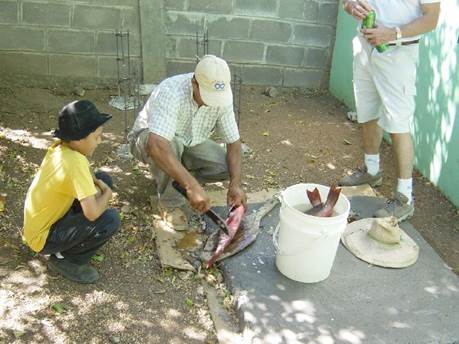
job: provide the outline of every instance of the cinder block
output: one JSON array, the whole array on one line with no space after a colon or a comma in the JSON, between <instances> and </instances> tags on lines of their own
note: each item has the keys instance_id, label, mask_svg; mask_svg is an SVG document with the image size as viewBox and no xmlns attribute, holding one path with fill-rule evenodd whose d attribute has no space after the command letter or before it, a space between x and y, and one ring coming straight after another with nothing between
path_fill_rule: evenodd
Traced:
<instances>
[{"instance_id":1,"label":"cinder block","mask_svg":"<svg viewBox=\"0 0 459 344\"><path fill-rule=\"evenodd\" d=\"M185 8L185 0L164 0L164 5L166 9L179 10L184 10Z\"/></svg>"},{"instance_id":2,"label":"cinder block","mask_svg":"<svg viewBox=\"0 0 459 344\"><path fill-rule=\"evenodd\" d=\"M62 76L85 77L94 77L97 72L97 57L93 56L63 55L49 55L49 74L53 76Z\"/></svg>"},{"instance_id":3,"label":"cinder block","mask_svg":"<svg viewBox=\"0 0 459 344\"><path fill-rule=\"evenodd\" d=\"M98 57L98 65L97 67L98 71L97 75L100 77L117 79L118 77L117 66L117 62L116 58L112 57Z\"/></svg>"},{"instance_id":4,"label":"cinder block","mask_svg":"<svg viewBox=\"0 0 459 344\"><path fill-rule=\"evenodd\" d=\"M222 13L227 14L231 13L232 9L232 0L217 0L219 1L212 0L189 0L189 11L201 12Z\"/></svg>"},{"instance_id":5,"label":"cinder block","mask_svg":"<svg viewBox=\"0 0 459 344\"><path fill-rule=\"evenodd\" d=\"M102 29L113 29L113 30L121 28L121 20L120 9L107 7L90 6L80 5L76 5L74 9L73 23L72 26L79 28Z\"/></svg>"},{"instance_id":6,"label":"cinder block","mask_svg":"<svg viewBox=\"0 0 459 344\"><path fill-rule=\"evenodd\" d=\"M316 88L320 88L322 84L322 79L325 73L323 70L315 70L293 69L284 69L284 82L283 86L288 87L293 87Z\"/></svg>"},{"instance_id":7,"label":"cinder block","mask_svg":"<svg viewBox=\"0 0 459 344\"><path fill-rule=\"evenodd\" d=\"M223 52L223 58L230 61L237 62L250 62L248 61L256 62L256 61L260 62L263 60L264 50L264 44L260 43L250 42L246 42L228 41L224 43Z\"/></svg>"},{"instance_id":8,"label":"cinder block","mask_svg":"<svg viewBox=\"0 0 459 344\"><path fill-rule=\"evenodd\" d=\"M0 23L4 24L8 24L17 23L18 15L18 2L6 2L2 1L1 3L0 1Z\"/></svg>"},{"instance_id":9,"label":"cinder block","mask_svg":"<svg viewBox=\"0 0 459 344\"><path fill-rule=\"evenodd\" d=\"M50 30L48 33L48 42L47 51L51 52L66 53L89 53L94 52L94 33L90 32L75 31L61 30Z\"/></svg>"},{"instance_id":10,"label":"cinder block","mask_svg":"<svg viewBox=\"0 0 459 344\"><path fill-rule=\"evenodd\" d=\"M174 60L170 60L168 61L167 62L167 76L171 76L179 74L190 73L194 72L196 65L195 61L189 61L181 60L183 61Z\"/></svg>"},{"instance_id":11,"label":"cinder block","mask_svg":"<svg viewBox=\"0 0 459 344\"><path fill-rule=\"evenodd\" d=\"M279 46L268 46L266 56L266 62L269 64L290 65L295 66L301 66L303 62L304 56L304 48L293 47Z\"/></svg>"},{"instance_id":12,"label":"cinder block","mask_svg":"<svg viewBox=\"0 0 459 344\"><path fill-rule=\"evenodd\" d=\"M135 9L130 10L124 9L121 12L121 18L122 26L115 28L118 29L121 27L121 30L125 31L129 30L130 33L134 35L139 35L140 37L140 24L138 11L139 10Z\"/></svg>"},{"instance_id":13,"label":"cinder block","mask_svg":"<svg viewBox=\"0 0 459 344\"><path fill-rule=\"evenodd\" d=\"M304 6L305 6L304 11L304 19L310 21L317 21L317 19L319 15L319 6L317 2L313 1L305 1Z\"/></svg>"},{"instance_id":14,"label":"cinder block","mask_svg":"<svg viewBox=\"0 0 459 344\"><path fill-rule=\"evenodd\" d=\"M290 24L282 22L267 20L254 20L252 24L252 29L250 37L255 40L263 42L281 42L285 43L289 41L292 33L292 28Z\"/></svg>"},{"instance_id":15,"label":"cinder block","mask_svg":"<svg viewBox=\"0 0 459 344\"><path fill-rule=\"evenodd\" d=\"M139 0L84 0L85 3L90 5L105 6L117 7L121 6L126 7L137 7L139 2Z\"/></svg>"},{"instance_id":16,"label":"cinder block","mask_svg":"<svg viewBox=\"0 0 459 344\"><path fill-rule=\"evenodd\" d=\"M199 50L197 51L196 43L195 39L182 38L178 40L177 51L177 57L182 58L195 58L197 54L200 58L203 54L204 56L204 51L203 46L199 46ZM208 45L208 53L218 56L220 55L222 42L217 40L209 40Z\"/></svg>"},{"instance_id":17,"label":"cinder block","mask_svg":"<svg viewBox=\"0 0 459 344\"><path fill-rule=\"evenodd\" d=\"M47 75L48 73L48 61L46 55L29 53L20 53L0 52L0 74L24 74Z\"/></svg>"},{"instance_id":18,"label":"cinder block","mask_svg":"<svg viewBox=\"0 0 459 344\"><path fill-rule=\"evenodd\" d=\"M27 50L44 51L44 31L36 29L14 28L10 26L0 27L0 49L11 50Z\"/></svg>"},{"instance_id":19,"label":"cinder block","mask_svg":"<svg viewBox=\"0 0 459 344\"><path fill-rule=\"evenodd\" d=\"M195 58L198 53L195 39L190 39L182 38L184 39L179 39L177 43L177 57L182 58Z\"/></svg>"},{"instance_id":20,"label":"cinder block","mask_svg":"<svg viewBox=\"0 0 459 344\"><path fill-rule=\"evenodd\" d=\"M278 86L282 85L282 72L280 68L272 67L250 66L243 65L242 70L242 76L244 85L259 85L274 86Z\"/></svg>"},{"instance_id":21,"label":"cinder block","mask_svg":"<svg viewBox=\"0 0 459 344\"><path fill-rule=\"evenodd\" d=\"M287 18L302 19L304 18L305 2L304 0L280 0L279 9L279 17L282 18Z\"/></svg>"},{"instance_id":22,"label":"cinder block","mask_svg":"<svg viewBox=\"0 0 459 344\"><path fill-rule=\"evenodd\" d=\"M116 37L114 32L100 32L96 34L96 39L95 52L98 54L117 55ZM138 36L134 34L129 34L129 54L131 57L136 56L140 56L140 41ZM121 46L118 47L120 56L123 53L128 56L127 44L123 47L123 51L121 50Z\"/></svg>"},{"instance_id":23,"label":"cinder block","mask_svg":"<svg viewBox=\"0 0 459 344\"><path fill-rule=\"evenodd\" d=\"M30 3L24 2L22 8L23 13L22 18L23 23L30 24L39 24L49 26L70 26L70 16L71 6L51 3Z\"/></svg>"},{"instance_id":24,"label":"cinder block","mask_svg":"<svg viewBox=\"0 0 459 344\"><path fill-rule=\"evenodd\" d=\"M107 33L109 32L97 32L96 37L95 52L98 54L115 55L117 54L116 39L115 32Z\"/></svg>"},{"instance_id":25,"label":"cinder block","mask_svg":"<svg viewBox=\"0 0 459 344\"><path fill-rule=\"evenodd\" d=\"M229 67L231 72L232 80L236 78L242 78L242 66L237 64L228 63Z\"/></svg>"},{"instance_id":26,"label":"cinder block","mask_svg":"<svg viewBox=\"0 0 459 344\"><path fill-rule=\"evenodd\" d=\"M227 39L244 39L248 38L250 22L250 19L240 18L219 17L217 20L208 19L208 32L210 37L213 37Z\"/></svg>"},{"instance_id":27,"label":"cinder block","mask_svg":"<svg viewBox=\"0 0 459 344\"><path fill-rule=\"evenodd\" d=\"M277 0L235 0L235 7L233 11L236 14L250 15L261 16L277 16Z\"/></svg>"},{"instance_id":28,"label":"cinder block","mask_svg":"<svg viewBox=\"0 0 459 344\"><path fill-rule=\"evenodd\" d=\"M166 33L171 34L194 34L203 30L203 19L202 15L188 14L179 14L168 12L166 20Z\"/></svg>"},{"instance_id":29,"label":"cinder block","mask_svg":"<svg viewBox=\"0 0 459 344\"><path fill-rule=\"evenodd\" d=\"M322 3L324 4L320 4L318 22L321 24L327 24L331 25L336 26L337 17L338 13L338 4L336 3Z\"/></svg>"},{"instance_id":30,"label":"cinder block","mask_svg":"<svg viewBox=\"0 0 459 344\"><path fill-rule=\"evenodd\" d=\"M305 63L305 67L309 67L324 68L328 66L330 57L329 56L328 49L309 48L308 47L306 56L307 56Z\"/></svg>"},{"instance_id":31,"label":"cinder block","mask_svg":"<svg viewBox=\"0 0 459 344\"><path fill-rule=\"evenodd\" d=\"M172 59L177 57L177 41L180 39L174 36L164 36L166 37L165 48L165 52L166 52L165 56L166 58L170 58Z\"/></svg>"},{"instance_id":32,"label":"cinder block","mask_svg":"<svg viewBox=\"0 0 459 344\"><path fill-rule=\"evenodd\" d=\"M208 49L208 53L217 56L222 56L222 48L223 44L222 41L216 40L209 40Z\"/></svg>"},{"instance_id":33,"label":"cinder block","mask_svg":"<svg viewBox=\"0 0 459 344\"><path fill-rule=\"evenodd\" d=\"M306 46L327 47L328 48L330 46L332 37L334 33L333 29L328 26L323 26L303 25L299 24L294 26L294 43L303 44Z\"/></svg>"}]
</instances>

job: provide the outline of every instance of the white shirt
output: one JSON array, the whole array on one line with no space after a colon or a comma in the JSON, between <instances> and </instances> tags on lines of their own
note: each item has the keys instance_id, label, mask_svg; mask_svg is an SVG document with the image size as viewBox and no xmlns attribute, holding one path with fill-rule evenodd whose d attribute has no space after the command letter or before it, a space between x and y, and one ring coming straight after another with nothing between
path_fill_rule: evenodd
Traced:
<instances>
[{"instance_id":1,"label":"white shirt","mask_svg":"<svg viewBox=\"0 0 459 344\"><path fill-rule=\"evenodd\" d=\"M199 107L193 98L192 81L193 73L173 76L162 81L154 90L138 116L131 131L128 136L129 142L140 131L146 128L151 132L160 136L170 141L175 138L179 139L184 145L190 147L202 143L209 138L215 129L219 130L225 143L233 143L239 139L239 133L232 106L227 108L203 106Z\"/></svg>"},{"instance_id":2,"label":"white shirt","mask_svg":"<svg viewBox=\"0 0 459 344\"><path fill-rule=\"evenodd\" d=\"M391 28L405 25L413 21L422 15L422 9L420 5L440 2L440 0L369 0L369 4L376 11L376 21L377 25L382 25ZM401 41L410 41L418 39L422 36L417 34L417 36L403 37Z\"/></svg>"}]
</instances>

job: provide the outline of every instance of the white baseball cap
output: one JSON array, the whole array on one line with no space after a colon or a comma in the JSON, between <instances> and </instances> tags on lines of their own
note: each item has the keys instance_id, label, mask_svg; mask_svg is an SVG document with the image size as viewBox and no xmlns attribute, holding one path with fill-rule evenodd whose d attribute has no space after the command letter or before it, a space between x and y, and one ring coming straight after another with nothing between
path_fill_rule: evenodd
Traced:
<instances>
[{"instance_id":1,"label":"white baseball cap","mask_svg":"<svg viewBox=\"0 0 459 344\"><path fill-rule=\"evenodd\" d=\"M209 106L222 107L227 107L233 104L233 95L231 89L231 74L227 63L222 59L213 55L205 55L196 66L194 74L195 78L199 85L200 94L205 104Z\"/></svg>"}]
</instances>

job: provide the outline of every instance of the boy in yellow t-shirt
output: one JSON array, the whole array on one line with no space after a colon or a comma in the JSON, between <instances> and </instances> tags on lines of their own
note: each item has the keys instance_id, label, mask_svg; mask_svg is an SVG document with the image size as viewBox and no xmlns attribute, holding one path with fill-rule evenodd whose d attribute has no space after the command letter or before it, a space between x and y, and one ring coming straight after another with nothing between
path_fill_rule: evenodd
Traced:
<instances>
[{"instance_id":1,"label":"boy in yellow t-shirt","mask_svg":"<svg viewBox=\"0 0 459 344\"><path fill-rule=\"evenodd\" d=\"M27 193L24 210L24 236L27 243L35 252L51 255L48 266L52 270L71 280L83 283L94 283L99 277L97 270L88 263L94 254L120 228L120 219L116 210L108 207L109 201L112 197L113 184L110 176L103 172L92 174L87 157L91 156L101 140L102 125L113 116L100 113L92 102L85 100L71 102L62 108L59 115L58 128L53 135L60 139L51 145Z\"/></svg>"}]
</instances>

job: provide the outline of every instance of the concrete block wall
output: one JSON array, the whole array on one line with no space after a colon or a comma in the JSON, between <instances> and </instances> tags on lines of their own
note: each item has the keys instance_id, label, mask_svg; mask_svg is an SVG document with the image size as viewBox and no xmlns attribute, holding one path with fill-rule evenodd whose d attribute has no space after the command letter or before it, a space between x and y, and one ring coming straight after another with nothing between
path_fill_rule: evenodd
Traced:
<instances>
[{"instance_id":1,"label":"concrete block wall","mask_svg":"<svg viewBox=\"0 0 459 344\"><path fill-rule=\"evenodd\" d=\"M167 75L171 75L187 71L192 71L195 64L196 46L195 32L202 34L207 27L209 38L208 51L227 60L235 71L240 74L245 84L316 88L327 87L331 56L331 49L334 43L335 29L339 0L163 0L164 22L166 45Z\"/></svg>"},{"instance_id":2,"label":"concrete block wall","mask_svg":"<svg viewBox=\"0 0 459 344\"><path fill-rule=\"evenodd\" d=\"M27 74L43 77L79 78L88 80L113 79L117 77L116 58L116 42L114 34L116 30L130 31L130 52L134 59L140 60L141 54L139 29L138 0L39 0L0 0L0 73Z\"/></svg>"}]
</instances>

